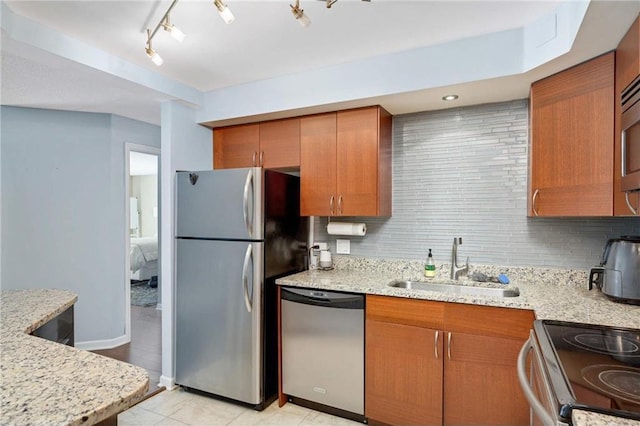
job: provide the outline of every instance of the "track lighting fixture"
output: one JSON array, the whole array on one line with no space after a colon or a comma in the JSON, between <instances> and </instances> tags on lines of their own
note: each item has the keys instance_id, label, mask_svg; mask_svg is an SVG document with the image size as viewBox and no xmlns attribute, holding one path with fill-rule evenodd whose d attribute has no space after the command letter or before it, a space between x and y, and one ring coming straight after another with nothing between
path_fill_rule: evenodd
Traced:
<instances>
[{"instance_id":1,"label":"track lighting fixture","mask_svg":"<svg viewBox=\"0 0 640 426\"><path fill-rule=\"evenodd\" d=\"M168 32L171 36L179 42L183 41L185 37L185 34L178 28L172 24L170 22L170 16L167 14L161 24L164 30Z\"/></svg>"},{"instance_id":2,"label":"track lighting fixture","mask_svg":"<svg viewBox=\"0 0 640 426\"><path fill-rule=\"evenodd\" d=\"M226 4L221 1L223 0L214 0L214 4L223 20L228 24L232 23L235 19L234 15L232 13Z\"/></svg>"},{"instance_id":3,"label":"track lighting fixture","mask_svg":"<svg viewBox=\"0 0 640 426\"><path fill-rule=\"evenodd\" d=\"M295 6L294 6L290 4L291 10L292 8L292 13L295 18L302 27L308 27L311 23L310 19L304 14L304 10L300 8L299 1L300 0L296 0Z\"/></svg>"},{"instance_id":4,"label":"track lighting fixture","mask_svg":"<svg viewBox=\"0 0 640 426\"><path fill-rule=\"evenodd\" d=\"M174 38L180 42L182 42L185 36L183 32L170 23L169 15L174 6L177 4L178 0L173 0L170 6L163 16L160 22L156 26L153 31L147 28L147 40L145 50L148 57L158 66L162 65L163 60L160 56L152 47L152 40L159 29L161 27L171 34Z\"/></svg>"},{"instance_id":5,"label":"track lighting fixture","mask_svg":"<svg viewBox=\"0 0 640 426\"><path fill-rule=\"evenodd\" d=\"M333 4L334 4L339 0L320 0L326 2L326 8L331 8ZM372 0L363 0L361 1L369 2Z\"/></svg>"},{"instance_id":6,"label":"track lighting fixture","mask_svg":"<svg viewBox=\"0 0 640 426\"><path fill-rule=\"evenodd\" d=\"M170 6L156 26L153 30L147 29L147 39L145 47L145 51L148 57L158 66L162 65L163 60L160 56L152 47L152 39L161 27L179 42L183 41L185 37L184 33L170 22L170 13L173 8L177 4L178 0L173 0ZM295 6L290 4L291 10L294 17L302 27L307 27L312 23L308 17L300 7L300 0L295 0ZM215 6L223 20L228 24L232 23L235 19L233 14L223 0L212 0ZM326 2L326 7L329 8L339 0L320 0ZM369 2L372 0L361 0Z\"/></svg>"},{"instance_id":7,"label":"track lighting fixture","mask_svg":"<svg viewBox=\"0 0 640 426\"><path fill-rule=\"evenodd\" d=\"M163 61L163 60L157 52L152 48L151 43L151 33L149 29L147 29L148 38L145 49L146 51L147 56L152 60L152 62L158 66L162 65Z\"/></svg>"}]
</instances>

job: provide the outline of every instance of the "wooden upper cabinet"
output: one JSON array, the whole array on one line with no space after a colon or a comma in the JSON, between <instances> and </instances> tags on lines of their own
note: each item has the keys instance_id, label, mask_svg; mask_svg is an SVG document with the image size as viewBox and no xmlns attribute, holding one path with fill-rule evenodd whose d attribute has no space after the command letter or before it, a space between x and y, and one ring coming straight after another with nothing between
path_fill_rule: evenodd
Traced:
<instances>
[{"instance_id":1,"label":"wooden upper cabinet","mask_svg":"<svg viewBox=\"0 0 640 426\"><path fill-rule=\"evenodd\" d=\"M300 166L300 118L287 119L264 122L259 123L259 142L260 148L259 159L260 165L266 169L287 168L296 168Z\"/></svg>"},{"instance_id":2,"label":"wooden upper cabinet","mask_svg":"<svg viewBox=\"0 0 640 426\"><path fill-rule=\"evenodd\" d=\"M631 216L635 214L629 205L637 211L640 204L640 192L636 191L634 192L626 193L621 190L622 163L621 156L622 155L621 148L621 94L625 89L640 73L640 17L638 17L632 25L617 47L615 54L616 69L615 74L615 99L614 103L615 111L615 129L614 133L615 137L614 160L614 216Z\"/></svg>"},{"instance_id":3,"label":"wooden upper cabinet","mask_svg":"<svg viewBox=\"0 0 640 426\"><path fill-rule=\"evenodd\" d=\"M301 118L301 214L319 216L391 216L391 115L379 106L376 106Z\"/></svg>"},{"instance_id":4,"label":"wooden upper cabinet","mask_svg":"<svg viewBox=\"0 0 640 426\"><path fill-rule=\"evenodd\" d=\"M214 169L250 167L254 166L259 148L259 138L260 130L258 124L247 124L214 129L213 133Z\"/></svg>"},{"instance_id":5,"label":"wooden upper cabinet","mask_svg":"<svg viewBox=\"0 0 640 426\"><path fill-rule=\"evenodd\" d=\"M329 216L334 214L337 200L335 199L336 187L336 113L323 114L303 117L300 120L300 152L301 216Z\"/></svg>"},{"instance_id":6,"label":"wooden upper cabinet","mask_svg":"<svg viewBox=\"0 0 640 426\"><path fill-rule=\"evenodd\" d=\"M532 84L530 96L530 157L529 216L609 216L613 215L614 105L614 53L611 52L536 82Z\"/></svg>"},{"instance_id":7,"label":"wooden upper cabinet","mask_svg":"<svg viewBox=\"0 0 640 426\"><path fill-rule=\"evenodd\" d=\"M337 112L337 179L338 215L351 216L391 216L391 178L390 174L391 166L391 117L384 109L377 107L342 111Z\"/></svg>"},{"instance_id":8,"label":"wooden upper cabinet","mask_svg":"<svg viewBox=\"0 0 640 426\"><path fill-rule=\"evenodd\" d=\"M214 168L264 167L266 169L291 169L298 168L300 164L300 118L292 118L258 123L217 128L213 131L214 158Z\"/></svg>"},{"instance_id":9,"label":"wooden upper cabinet","mask_svg":"<svg viewBox=\"0 0 640 426\"><path fill-rule=\"evenodd\" d=\"M620 93L640 74L640 16L634 22L617 47L616 52L616 78L617 92Z\"/></svg>"}]
</instances>

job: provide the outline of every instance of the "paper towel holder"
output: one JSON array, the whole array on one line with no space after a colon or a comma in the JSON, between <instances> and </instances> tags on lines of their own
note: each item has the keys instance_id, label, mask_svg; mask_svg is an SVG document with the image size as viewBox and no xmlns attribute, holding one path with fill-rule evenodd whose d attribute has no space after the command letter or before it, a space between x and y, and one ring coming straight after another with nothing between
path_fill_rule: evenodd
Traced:
<instances>
[{"instance_id":1,"label":"paper towel holder","mask_svg":"<svg viewBox=\"0 0 640 426\"><path fill-rule=\"evenodd\" d=\"M329 218L327 226L327 233L330 235L360 236L366 236L366 223L336 222L331 222Z\"/></svg>"}]
</instances>

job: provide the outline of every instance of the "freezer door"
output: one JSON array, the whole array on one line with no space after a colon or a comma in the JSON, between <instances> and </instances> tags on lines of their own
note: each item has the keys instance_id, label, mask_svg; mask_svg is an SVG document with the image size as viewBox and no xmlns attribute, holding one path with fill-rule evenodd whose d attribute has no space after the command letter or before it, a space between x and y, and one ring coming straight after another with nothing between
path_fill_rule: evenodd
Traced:
<instances>
[{"instance_id":1,"label":"freezer door","mask_svg":"<svg viewBox=\"0 0 640 426\"><path fill-rule=\"evenodd\" d=\"M213 170L177 173L177 216L176 237L184 237L251 240L263 240L262 170L258 168Z\"/></svg>"},{"instance_id":2,"label":"freezer door","mask_svg":"<svg viewBox=\"0 0 640 426\"><path fill-rule=\"evenodd\" d=\"M176 322L176 382L181 385L255 405L263 401L262 338L263 281L262 274L263 243L232 241L177 239Z\"/></svg>"}]
</instances>

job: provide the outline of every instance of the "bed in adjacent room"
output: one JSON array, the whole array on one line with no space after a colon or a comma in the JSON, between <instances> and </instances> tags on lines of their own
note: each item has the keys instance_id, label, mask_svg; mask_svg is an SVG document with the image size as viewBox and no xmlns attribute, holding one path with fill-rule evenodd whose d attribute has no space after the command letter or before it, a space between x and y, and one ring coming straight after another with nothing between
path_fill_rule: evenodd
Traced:
<instances>
[{"instance_id":1,"label":"bed in adjacent room","mask_svg":"<svg viewBox=\"0 0 640 426\"><path fill-rule=\"evenodd\" d=\"M148 280L152 277L158 275L158 242L157 237L143 237L139 238L130 238L130 262L131 280Z\"/></svg>"}]
</instances>

